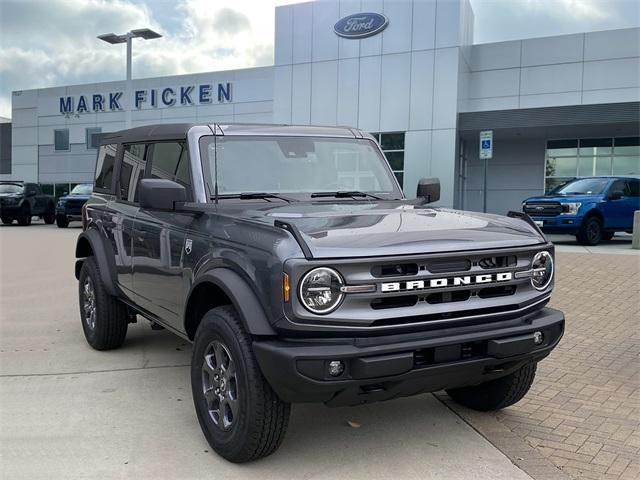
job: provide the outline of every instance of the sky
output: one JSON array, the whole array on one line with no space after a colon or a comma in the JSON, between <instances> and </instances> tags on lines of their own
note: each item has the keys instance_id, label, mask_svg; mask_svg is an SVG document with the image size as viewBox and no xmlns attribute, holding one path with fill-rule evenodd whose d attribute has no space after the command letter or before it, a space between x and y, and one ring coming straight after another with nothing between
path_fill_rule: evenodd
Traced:
<instances>
[{"instance_id":1,"label":"sky","mask_svg":"<svg viewBox=\"0 0 640 480\"><path fill-rule=\"evenodd\" d=\"M300 2L300 0L0 0L0 116L11 117L11 91L124 79L125 74L124 45L109 45L96 39L97 34L113 32L120 34L131 29L149 27L163 34L163 39L148 41L138 39L134 41L133 78L213 71L271 65L273 61L274 6ZM480 43L628 27L640 26L640 0L470 0L475 14L474 43Z\"/></svg>"}]
</instances>

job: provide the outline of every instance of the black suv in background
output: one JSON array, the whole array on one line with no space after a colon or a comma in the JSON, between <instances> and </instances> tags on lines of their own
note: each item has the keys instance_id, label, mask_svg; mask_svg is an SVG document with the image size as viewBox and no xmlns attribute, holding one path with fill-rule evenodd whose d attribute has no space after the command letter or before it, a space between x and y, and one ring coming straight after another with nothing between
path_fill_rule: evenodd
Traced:
<instances>
[{"instance_id":1,"label":"black suv in background","mask_svg":"<svg viewBox=\"0 0 640 480\"><path fill-rule=\"evenodd\" d=\"M56 208L56 223L59 228L65 228L69 226L70 221L81 221L81 210L84 205L91 196L93 189L93 184L77 184L68 195L59 198Z\"/></svg>"},{"instance_id":2,"label":"black suv in background","mask_svg":"<svg viewBox=\"0 0 640 480\"><path fill-rule=\"evenodd\" d=\"M30 225L33 216L37 216L43 219L46 224L52 224L55 220L55 209L54 196L43 194L39 186L36 183L4 181L0 183L0 217L3 224L10 224L16 219L18 224L23 226Z\"/></svg>"},{"instance_id":3,"label":"black suv in background","mask_svg":"<svg viewBox=\"0 0 640 480\"><path fill-rule=\"evenodd\" d=\"M88 344L99 350L117 348L124 342L128 324L141 316L193 342L191 380L194 405L204 435L215 451L232 462L245 462L265 456L278 449L286 431L291 402L322 402L330 406L351 405L446 389L452 399L477 410L496 410L518 402L530 389L538 363L558 344L565 328L563 313L546 307L554 284L554 248L527 215L513 212L506 216L473 213L429 206L440 198L440 185L436 179L422 179L415 200L406 200L374 137L357 129L255 125L202 125L180 124L142 127L101 136L94 191L84 209L83 230L75 247L81 321Z\"/></svg>"}]
</instances>

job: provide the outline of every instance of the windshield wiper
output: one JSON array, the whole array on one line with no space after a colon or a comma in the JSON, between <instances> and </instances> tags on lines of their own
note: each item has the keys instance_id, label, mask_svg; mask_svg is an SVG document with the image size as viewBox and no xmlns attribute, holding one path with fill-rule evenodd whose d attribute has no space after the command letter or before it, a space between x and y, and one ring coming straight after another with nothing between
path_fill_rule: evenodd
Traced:
<instances>
[{"instance_id":1,"label":"windshield wiper","mask_svg":"<svg viewBox=\"0 0 640 480\"><path fill-rule=\"evenodd\" d=\"M277 199L282 200L288 203L296 202L298 200L291 198L287 197L277 194L273 193L261 192L244 192L239 194L219 195L219 198L238 198L242 200L255 199L264 199L268 201L271 199Z\"/></svg>"},{"instance_id":2,"label":"windshield wiper","mask_svg":"<svg viewBox=\"0 0 640 480\"><path fill-rule=\"evenodd\" d=\"M317 192L311 194L311 198L316 198L331 197L335 198L358 197L365 197L372 198L378 200L382 200L382 198L378 196L366 192L358 191L335 191L331 192Z\"/></svg>"}]
</instances>

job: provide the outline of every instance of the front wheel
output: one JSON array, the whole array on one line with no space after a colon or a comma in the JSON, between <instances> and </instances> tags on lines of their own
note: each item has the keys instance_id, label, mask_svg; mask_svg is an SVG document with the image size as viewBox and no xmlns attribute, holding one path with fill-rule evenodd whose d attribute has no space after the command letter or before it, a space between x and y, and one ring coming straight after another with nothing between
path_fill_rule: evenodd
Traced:
<instances>
[{"instance_id":1,"label":"front wheel","mask_svg":"<svg viewBox=\"0 0 640 480\"><path fill-rule=\"evenodd\" d=\"M592 246L599 244L602 240L603 236L603 229L602 222L596 215L585 218L576 237L579 243L583 245Z\"/></svg>"},{"instance_id":2,"label":"front wheel","mask_svg":"<svg viewBox=\"0 0 640 480\"><path fill-rule=\"evenodd\" d=\"M20 213L17 218L18 224L21 226L27 226L31 224L32 217L31 212L30 206L29 205L25 203L22 208Z\"/></svg>"},{"instance_id":3,"label":"front wheel","mask_svg":"<svg viewBox=\"0 0 640 480\"><path fill-rule=\"evenodd\" d=\"M458 403L469 408L480 411L487 411L498 410L513 405L519 401L527 394L534 380L537 364L531 363L522 367L518 370L504 377L474 386L458 388L446 390L447 394Z\"/></svg>"},{"instance_id":4,"label":"front wheel","mask_svg":"<svg viewBox=\"0 0 640 480\"><path fill-rule=\"evenodd\" d=\"M43 218L45 224L50 225L54 223L56 219L55 208L52 206L50 206L45 213L42 218Z\"/></svg>"},{"instance_id":5,"label":"front wheel","mask_svg":"<svg viewBox=\"0 0 640 480\"><path fill-rule=\"evenodd\" d=\"M255 359L251 346L251 338L245 331L235 310L228 305L211 309L203 318L196 333L192 353L191 378L193 398L197 416L204 435L211 446L219 455L234 463L242 463L265 457L276 451L283 439L288 425L290 405L279 398L264 378Z\"/></svg>"},{"instance_id":6,"label":"front wheel","mask_svg":"<svg viewBox=\"0 0 640 480\"><path fill-rule=\"evenodd\" d=\"M64 215L57 215L56 219L56 223L59 228L67 228L69 224L69 222L68 218Z\"/></svg>"},{"instance_id":7,"label":"front wheel","mask_svg":"<svg viewBox=\"0 0 640 480\"><path fill-rule=\"evenodd\" d=\"M88 257L82 264L79 279L79 302L82 326L87 341L95 350L107 350L120 347L124 341L128 326L128 318L126 306L115 297L110 295L105 289L101 279L99 268L93 257Z\"/></svg>"}]
</instances>

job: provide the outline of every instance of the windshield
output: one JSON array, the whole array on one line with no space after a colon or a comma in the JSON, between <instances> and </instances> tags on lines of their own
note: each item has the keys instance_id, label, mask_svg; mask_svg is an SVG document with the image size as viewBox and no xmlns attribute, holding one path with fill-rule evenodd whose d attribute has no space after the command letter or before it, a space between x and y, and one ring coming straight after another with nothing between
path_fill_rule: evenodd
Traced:
<instances>
[{"instance_id":1,"label":"windshield","mask_svg":"<svg viewBox=\"0 0 640 480\"><path fill-rule=\"evenodd\" d=\"M23 193L23 186L14 184L0 184L0 193L7 193L11 194L16 193Z\"/></svg>"},{"instance_id":2,"label":"windshield","mask_svg":"<svg viewBox=\"0 0 640 480\"><path fill-rule=\"evenodd\" d=\"M388 165L373 142L369 140L313 137L217 137L217 174L218 192L220 196L257 192L275 193L289 195L301 194L307 197L312 193L346 191L355 191L376 194L387 194L397 198L401 196ZM216 167L216 148L213 137L204 137L201 144L203 162L208 162L211 179L211 191L215 183Z\"/></svg>"},{"instance_id":3,"label":"windshield","mask_svg":"<svg viewBox=\"0 0 640 480\"><path fill-rule=\"evenodd\" d=\"M575 180L560 186L551 192L552 194L569 195L594 195L601 194L604 190L610 180L606 178L586 178Z\"/></svg>"},{"instance_id":4,"label":"windshield","mask_svg":"<svg viewBox=\"0 0 640 480\"><path fill-rule=\"evenodd\" d=\"M71 195L90 195L92 194L93 186L92 184L79 184L74 187L71 192Z\"/></svg>"}]
</instances>

